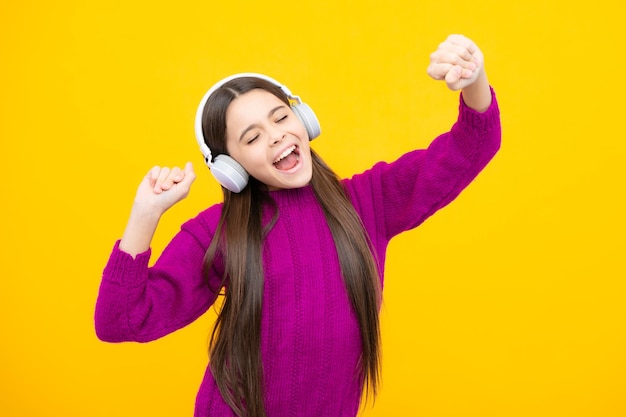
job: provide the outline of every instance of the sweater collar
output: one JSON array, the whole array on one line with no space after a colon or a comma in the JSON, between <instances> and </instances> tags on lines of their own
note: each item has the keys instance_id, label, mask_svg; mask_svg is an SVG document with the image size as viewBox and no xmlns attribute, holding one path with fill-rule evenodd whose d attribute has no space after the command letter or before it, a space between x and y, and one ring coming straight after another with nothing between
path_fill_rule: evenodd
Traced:
<instances>
[{"instance_id":1,"label":"sweater collar","mask_svg":"<svg viewBox=\"0 0 626 417\"><path fill-rule=\"evenodd\" d=\"M271 198L275 201L278 207L283 206L287 206L297 204L309 204L317 201L315 194L311 185L308 185L304 187L293 189L285 189L270 191L269 194Z\"/></svg>"}]
</instances>

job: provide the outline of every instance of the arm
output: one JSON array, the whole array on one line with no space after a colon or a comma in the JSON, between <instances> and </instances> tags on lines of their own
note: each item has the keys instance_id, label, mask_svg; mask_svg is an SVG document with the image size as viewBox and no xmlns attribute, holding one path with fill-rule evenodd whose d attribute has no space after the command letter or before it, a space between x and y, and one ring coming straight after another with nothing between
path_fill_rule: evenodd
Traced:
<instances>
[{"instance_id":1,"label":"arm","mask_svg":"<svg viewBox=\"0 0 626 417\"><path fill-rule=\"evenodd\" d=\"M462 91L458 119L451 130L434 139L428 148L412 151L390 164L381 162L364 175L356 175L349 185L350 194L355 198L355 204L372 236L379 236L384 242L402 232L417 226L438 210L452 201L478 174L496 153L500 146L501 130L498 104L483 69L481 53L468 39L453 35L432 54L428 73L435 79L445 81L450 89ZM455 42L462 41L475 52L472 56L467 49L449 41L452 37Z\"/></svg>"},{"instance_id":2,"label":"arm","mask_svg":"<svg viewBox=\"0 0 626 417\"><path fill-rule=\"evenodd\" d=\"M113 342L128 341L146 341L155 339L184 326L194 320L206 310L215 297L208 285L203 272L205 251L212 237L211 227L206 223L206 217L186 223L179 234L171 241L153 267L148 268L151 240L161 215L174 204L186 196L195 177L190 163L183 170L154 167L144 178L139 186L129 221L122 239L114 247L103 274L95 310L95 321L96 333L100 339Z\"/></svg>"}]
</instances>

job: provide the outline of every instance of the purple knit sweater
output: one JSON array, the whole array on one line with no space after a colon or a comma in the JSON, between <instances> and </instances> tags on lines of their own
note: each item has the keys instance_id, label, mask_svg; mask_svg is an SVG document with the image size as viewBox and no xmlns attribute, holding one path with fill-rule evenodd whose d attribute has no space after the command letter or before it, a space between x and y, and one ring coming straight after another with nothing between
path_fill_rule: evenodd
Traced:
<instances>
[{"instance_id":1,"label":"purple knit sweater","mask_svg":"<svg viewBox=\"0 0 626 417\"><path fill-rule=\"evenodd\" d=\"M360 348L359 328L344 287L334 243L320 206L309 186L300 189L275 191L270 194L277 204L279 216L264 245L263 258L265 277L262 317L262 354L267 417L299 416L354 417L358 412L362 388L357 377ZM381 272L384 265L387 245L392 237L417 226L435 212L450 202L472 181L499 149L501 135L499 111L494 95L491 107L484 114L473 111L460 100L459 117L451 131L436 138L427 149L410 152L393 163L379 163L367 171L343 182L348 193L372 241ZM95 313L96 333L101 340L112 342L132 341L145 342L159 338L187 325L207 311L214 296L202 274L204 256L214 234L222 206L218 203L184 224L153 266L149 267L150 250L133 258L120 250L117 241L104 271ZM195 417L234 417L233 413L222 399L208 366L196 399ZM223 262L216 262L210 278L216 288L222 275Z\"/></svg>"}]
</instances>

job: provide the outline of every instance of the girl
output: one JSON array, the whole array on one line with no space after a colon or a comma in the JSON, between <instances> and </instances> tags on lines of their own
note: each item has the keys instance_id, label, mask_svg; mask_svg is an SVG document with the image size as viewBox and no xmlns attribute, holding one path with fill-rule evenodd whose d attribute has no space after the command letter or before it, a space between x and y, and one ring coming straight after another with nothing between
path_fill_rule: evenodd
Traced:
<instances>
[{"instance_id":1,"label":"girl","mask_svg":"<svg viewBox=\"0 0 626 417\"><path fill-rule=\"evenodd\" d=\"M227 78L208 91L198 110L196 133L207 163L223 188L224 202L213 206L186 222L152 267L148 267L151 239L164 212L187 195L195 176L190 162L182 169L153 167L140 184L124 235L115 245L104 272L94 318L99 339L110 342L154 340L185 326L206 312L220 294L225 296L210 341L210 361L196 399L195 417L218 416L320 416L355 417L363 393L376 395L380 374L379 312L386 248L392 237L413 228L456 197L493 157L500 145L499 109L484 70L482 53L471 40L459 35L450 35L431 56L427 74L461 94L458 120L449 132L437 137L427 149L410 152L392 163L378 163L368 171L340 181L309 146L309 141L320 132L313 112L286 89L265 76L241 75Z\"/></svg>"}]
</instances>

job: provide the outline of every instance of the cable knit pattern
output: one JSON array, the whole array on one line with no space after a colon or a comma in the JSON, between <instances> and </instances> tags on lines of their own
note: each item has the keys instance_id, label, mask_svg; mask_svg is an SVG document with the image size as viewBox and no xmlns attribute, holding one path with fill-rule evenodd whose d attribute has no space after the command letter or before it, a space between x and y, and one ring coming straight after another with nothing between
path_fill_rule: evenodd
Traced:
<instances>
[{"instance_id":1,"label":"cable knit pattern","mask_svg":"<svg viewBox=\"0 0 626 417\"><path fill-rule=\"evenodd\" d=\"M265 276L261 328L262 332L261 351L264 369L265 404L268 417L354 417L358 414L361 392L358 377L358 363L361 350L358 322L352 310L343 282L334 242L321 208L311 188L270 192L279 212L277 221L264 242L263 261ZM417 226L456 197L475 177L495 154L500 144L500 118L494 93L492 104L485 113L477 113L460 102L459 119L450 131L436 138L427 149L410 152L392 163L379 163L367 171L343 182L349 196L361 218L369 236L381 271L384 265L387 245L393 236ZM203 257L213 237L222 206L218 203L184 224L153 266L149 268L150 250L133 258L120 250L117 242L105 267L95 312L96 333L100 339L112 342L132 341L145 342L162 337L194 321L209 308L223 272L223 260L217 258L207 284L202 274ZM222 399L208 366L198 392L195 410L195 417L234 417L233 413ZM269 209L263 214L266 221L273 215Z\"/></svg>"}]
</instances>

